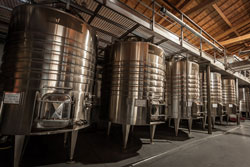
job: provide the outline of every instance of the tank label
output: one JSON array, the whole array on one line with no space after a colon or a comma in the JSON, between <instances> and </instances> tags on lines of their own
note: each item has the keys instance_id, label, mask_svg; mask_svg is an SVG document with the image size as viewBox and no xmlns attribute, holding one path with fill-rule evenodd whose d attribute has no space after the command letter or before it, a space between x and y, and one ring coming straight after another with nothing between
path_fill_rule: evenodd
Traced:
<instances>
[{"instance_id":1,"label":"tank label","mask_svg":"<svg viewBox=\"0 0 250 167\"><path fill-rule=\"evenodd\" d=\"M233 108L233 104L229 104L229 108Z\"/></svg>"},{"instance_id":2,"label":"tank label","mask_svg":"<svg viewBox=\"0 0 250 167\"><path fill-rule=\"evenodd\" d=\"M217 108L218 106L218 104L212 104L213 109L214 108Z\"/></svg>"},{"instance_id":3,"label":"tank label","mask_svg":"<svg viewBox=\"0 0 250 167\"><path fill-rule=\"evenodd\" d=\"M192 107L192 103L194 102L188 102L188 107Z\"/></svg>"},{"instance_id":4,"label":"tank label","mask_svg":"<svg viewBox=\"0 0 250 167\"><path fill-rule=\"evenodd\" d=\"M4 102L2 103L7 104L20 104L20 97L21 97L20 93L15 93L5 92L4 97Z\"/></svg>"},{"instance_id":5,"label":"tank label","mask_svg":"<svg viewBox=\"0 0 250 167\"><path fill-rule=\"evenodd\" d=\"M142 100L136 99L135 102L135 106L142 107L146 107L147 105L147 100Z\"/></svg>"}]
</instances>

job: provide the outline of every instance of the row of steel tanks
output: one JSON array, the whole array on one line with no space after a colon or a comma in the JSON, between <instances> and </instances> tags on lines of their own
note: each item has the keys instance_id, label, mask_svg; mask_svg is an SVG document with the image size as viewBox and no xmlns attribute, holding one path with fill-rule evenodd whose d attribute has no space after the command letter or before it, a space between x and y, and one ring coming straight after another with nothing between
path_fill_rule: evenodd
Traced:
<instances>
[{"instance_id":1,"label":"row of steel tanks","mask_svg":"<svg viewBox=\"0 0 250 167\"><path fill-rule=\"evenodd\" d=\"M168 119L174 121L176 135L178 135L180 120L187 120L189 133L192 127L192 119L203 119L203 128L205 128L207 113L207 103L206 72L200 72L199 64L186 58L173 58L170 60L165 60L164 55L164 51L159 47L148 42L144 42L133 40L122 41L118 42L106 48L103 72L102 87L102 106L103 112L102 117L109 121L108 130L108 135L110 132L111 123L122 125L123 133L123 145L126 149L130 128L132 130L133 126L150 125L150 140L152 142L157 124L163 123ZM211 109L212 123L215 124L215 119L218 115L221 119L225 115L236 114L236 90L235 79L222 79L220 74L216 72L212 72L210 78Z\"/></svg>"},{"instance_id":2,"label":"row of steel tanks","mask_svg":"<svg viewBox=\"0 0 250 167\"><path fill-rule=\"evenodd\" d=\"M95 32L86 23L72 15L50 7L35 5L22 5L14 8L10 24L8 37L5 47L2 69L3 73L4 93L0 113L0 134L5 135L15 135L15 159L14 166L18 166L26 137L32 135L45 135L59 133L65 133L65 142L69 141L70 159L72 160L77 138L78 130L89 126L90 122L93 99L93 91L96 72L96 39ZM122 125L123 133L123 145L126 149L130 129L134 126L150 125L150 139L153 140L156 125L166 122L168 118L174 121L177 136L180 120L184 119L188 120L189 132L192 125L192 119L204 118L206 114L206 99L203 90L206 86L200 82L205 83L205 74L200 74L199 64L184 58L170 60L166 61L163 49L151 43L139 41L131 38L124 41L119 41L106 48L101 87L101 118L109 120L108 134L112 123ZM219 108L221 103L228 112L234 112L230 104L234 104L234 98L236 97L234 80L226 79L222 81L219 73L211 73L211 98L214 105L213 116L217 115L221 112Z\"/></svg>"},{"instance_id":3,"label":"row of steel tanks","mask_svg":"<svg viewBox=\"0 0 250 167\"><path fill-rule=\"evenodd\" d=\"M77 138L78 130L89 126L90 122L90 115L92 104L92 95L95 75L96 57L96 37L94 31L83 21L72 15L56 9L44 6L36 5L22 5L17 7L13 10L9 28L8 35L4 50L2 69L3 87L4 94L1 107L0 116L0 134L5 135L15 135L14 166L18 166L21 155L28 135L45 135L59 133L65 133L65 142L69 143L70 160L72 160Z\"/></svg>"},{"instance_id":4,"label":"row of steel tanks","mask_svg":"<svg viewBox=\"0 0 250 167\"><path fill-rule=\"evenodd\" d=\"M108 118L109 122L108 133L109 134L111 123L121 124L123 129L123 146L126 148L129 133L131 126L150 125L150 138L152 142L157 124L164 123L168 118L175 121L176 136L178 133L178 128L181 119L187 119L190 132L192 124L192 119L196 119L201 117L201 102L199 72L199 65L196 63L185 59L180 59L168 61L164 60L164 51L159 47L147 42L133 41L129 41L117 42L106 49L102 87L102 103L104 111L104 117Z\"/></svg>"}]
</instances>

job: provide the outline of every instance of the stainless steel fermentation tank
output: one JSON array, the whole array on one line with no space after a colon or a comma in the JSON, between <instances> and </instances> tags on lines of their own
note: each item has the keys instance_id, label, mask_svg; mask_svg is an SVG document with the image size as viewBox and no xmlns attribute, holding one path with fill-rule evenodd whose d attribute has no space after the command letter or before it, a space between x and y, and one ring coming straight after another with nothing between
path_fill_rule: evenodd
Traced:
<instances>
[{"instance_id":1,"label":"stainless steel fermentation tank","mask_svg":"<svg viewBox=\"0 0 250 167\"><path fill-rule=\"evenodd\" d=\"M200 110L201 101L200 97L199 70L199 66L197 63L184 59L182 59L177 61L173 62L171 70L171 82L172 88L171 86L172 91L170 97L171 95L171 109L168 113L168 115L170 119L174 119L175 123L175 127L176 135L178 135L178 131L179 127L180 119L187 119L188 121L188 127L190 132L192 124L192 120L193 118L197 118L201 115ZM168 70L170 69L169 67Z\"/></svg>"},{"instance_id":2,"label":"stainless steel fermentation tank","mask_svg":"<svg viewBox=\"0 0 250 167\"><path fill-rule=\"evenodd\" d=\"M222 106L223 108L222 99L222 85L221 74L220 74L216 72L211 72L210 75L210 85L211 107L211 111L212 123L214 127L215 122L215 118L219 115L222 121ZM202 88L202 97L203 101L202 110L205 116L205 120L206 122L207 112L207 88L206 73L205 71L201 73L200 73Z\"/></svg>"},{"instance_id":3,"label":"stainless steel fermentation tank","mask_svg":"<svg viewBox=\"0 0 250 167\"><path fill-rule=\"evenodd\" d=\"M236 86L235 79L222 79L222 94L224 110L225 111L227 115L234 114L236 114L237 110L236 93Z\"/></svg>"},{"instance_id":4,"label":"stainless steel fermentation tank","mask_svg":"<svg viewBox=\"0 0 250 167\"><path fill-rule=\"evenodd\" d=\"M249 94L249 88L245 87L243 88L239 88L239 110L240 112L244 112L246 113L246 117L248 116L249 112L249 106L250 108L249 103L249 99L250 101Z\"/></svg>"},{"instance_id":5,"label":"stainless steel fermentation tank","mask_svg":"<svg viewBox=\"0 0 250 167\"><path fill-rule=\"evenodd\" d=\"M130 127L136 125L151 125L151 142L154 135L156 124L164 123L167 117L164 110L165 104L164 98L165 92L165 83L166 67L164 59L164 51L159 47L148 42L128 41L123 42L117 42L112 46L110 59L112 71L110 90L109 121L110 119L109 128L110 130L111 123L121 124L123 126L124 148L126 148Z\"/></svg>"},{"instance_id":6,"label":"stainless steel fermentation tank","mask_svg":"<svg viewBox=\"0 0 250 167\"><path fill-rule=\"evenodd\" d=\"M70 159L72 159L77 137L78 130L89 125L95 69L96 57L96 38L94 33L87 24L74 16L53 8L37 5L22 5L15 8L12 13L12 17L10 22L8 36L4 51L3 62L2 68L4 77L4 91L3 108L1 112L1 134L10 135L15 135L15 161L14 165L17 166L23 146L25 135L38 135L60 133L71 132L71 138Z\"/></svg>"}]
</instances>

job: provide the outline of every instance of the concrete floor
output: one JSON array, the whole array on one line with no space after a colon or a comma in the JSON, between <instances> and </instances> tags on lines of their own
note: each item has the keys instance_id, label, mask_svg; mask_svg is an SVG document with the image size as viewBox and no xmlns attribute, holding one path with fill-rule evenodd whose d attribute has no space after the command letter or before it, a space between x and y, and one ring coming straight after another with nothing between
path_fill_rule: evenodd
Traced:
<instances>
[{"instance_id":1,"label":"concrete floor","mask_svg":"<svg viewBox=\"0 0 250 167\"><path fill-rule=\"evenodd\" d=\"M217 125L214 130L213 135L208 135L206 131L202 131L199 125L195 125L189 137L185 128L181 129L178 137L174 137L174 132L173 128L169 128L165 125L157 126L154 144L149 144L149 127L136 127L134 132L129 139L128 149L124 152L121 148L121 128L117 126L112 127L110 137L107 137L104 130L95 131L90 129L80 133L77 143L75 157L76 163L72 164L65 163L67 160L66 151L63 147L63 135L39 136L32 136L29 142L22 161L20 165L26 167L30 166L53 167L111 167L144 166L157 167L161 166L176 167L202 167L212 166L229 167L250 167L250 159L248 158L250 154L250 121L246 121L237 126L233 122L228 125ZM11 166L11 161L12 153L10 149L0 152L0 166Z\"/></svg>"}]
</instances>

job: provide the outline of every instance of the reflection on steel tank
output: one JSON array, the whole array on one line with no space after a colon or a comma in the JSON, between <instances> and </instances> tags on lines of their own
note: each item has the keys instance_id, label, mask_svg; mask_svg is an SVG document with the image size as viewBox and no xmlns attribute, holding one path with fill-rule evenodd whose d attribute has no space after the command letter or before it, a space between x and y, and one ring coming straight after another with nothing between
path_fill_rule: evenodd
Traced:
<instances>
[{"instance_id":1,"label":"reflection on steel tank","mask_svg":"<svg viewBox=\"0 0 250 167\"><path fill-rule=\"evenodd\" d=\"M192 118L196 118L200 116L200 107L201 103L200 94L199 65L197 63L190 61L185 60L187 59L180 59L182 60L175 61L172 66L172 100L171 109L169 112L169 117L174 119L175 123L175 124L176 135L178 135L178 131L180 119L188 119L189 125L189 131L191 130L192 120Z\"/></svg>"},{"instance_id":2,"label":"reflection on steel tank","mask_svg":"<svg viewBox=\"0 0 250 167\"><path fill-rule=\"evenodd\" d=\"M222 87L221 78L221 74L220 74L216 72L211 72L210 75L210 90L212 110L211 113L212 116L218 116L222 114L222 111L219 111L218 108L219 108L218 105L222 105ZM203 104L204 102L203 109L206 114L207 112L207 91L206 76L206 72L202 73L202 78L203 87L202 91L203 99Z\"/></svg>"},{"instance_id":3,"label":"reflection on steel tank","mask_svg":"<svg viewBox=\"0 0 250 167\"><path fill-rule=\"evenodd\" d=\"M210 89L211 111L212 123L214 127L215 121L215 117L219 116L222 120L222 106L223 108L222 99L222 87L221 74L220 74L216 72L211 72L210 75ZM202 86L202 95L203 103L202 110L204 113L206 117L207 113L207 90L206 71L202 71L204 72L200 73L201 80Z\"/></svg>"},{"instance_id":4,"label":"reflection on steel tank","mask_svg":"<svg viewBox=\"0 0 250 167\"><path fill-rule=\"evenodd\" d=\"M236 92L235 79L222 79L222 93L223 103L224 109L227 115L234 114L236 114L236 106L237 108L236 99Z\"/></svg>"},{"instance_id":5,"label":"reflection on steel tank","mask_svg":"<svg viewBox=\"0 0 250 167\"><path fill-rule=\"evenodd\" d=\"M110 123L109 124L109 130L112 123L120 124L123 126L124 140L124 148L126 148L130 126L139 125L151 125L151 142L153 138L156 124L163 123L165 122L167 116L165 112L165 84L166 68L163 49L157 46L147 42L142 42L130 40L122 42L117 42L112 46L110 58L112 66L112 72L110 89L109 116Z\"/></svg>"},{"instance_id":6,"label":"reflection on steel tank","mask_svg":"<svg viewBox=\"0 0 250 167\"><path fill-rule=\"evenodd\" d=\"M246 112L246 116L248 115L249 111L249 99L250 101L249 96L249 88L245 87L243 88L239 88L239 103L240 101L239 107L239 111L242 112Z\"/></svg>"},{"instance_id":7,"label":"reflection on steel tank","mask_svg":"<svg viewBox=\"0 0 250 167\"><path fill-rule=\"evenodd\" d=\"M1 125L1 133L7 135L15 135L15 140L18 146L15 146L15 155L15 166L17 166L23 146L25 135L38 135L60 133L68 134L70 131L71 140L70 159L72 159L78 130L85 127L89 126L90 114L92 102L92 93L95 73L96 53L96 38L95 34L87 24L74 16L60 10L44 6L36 5L22 5L15 8L12 13L6 45L2 68L4 76L4 95Z\"/></svg>"}]
</instances>

